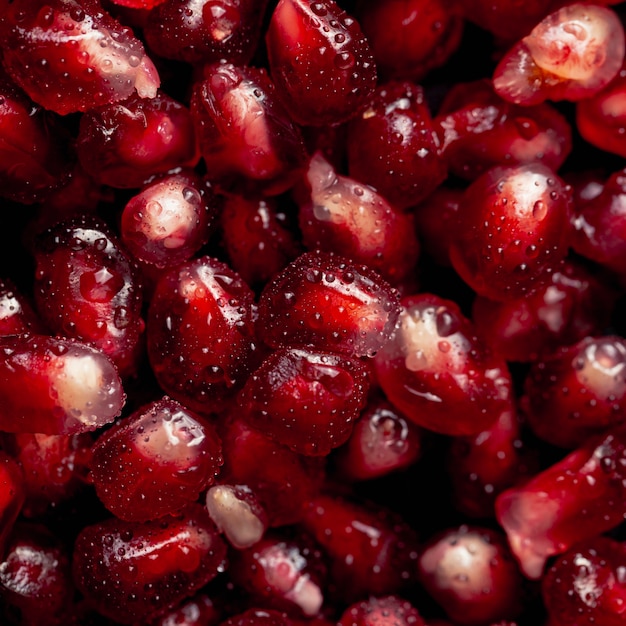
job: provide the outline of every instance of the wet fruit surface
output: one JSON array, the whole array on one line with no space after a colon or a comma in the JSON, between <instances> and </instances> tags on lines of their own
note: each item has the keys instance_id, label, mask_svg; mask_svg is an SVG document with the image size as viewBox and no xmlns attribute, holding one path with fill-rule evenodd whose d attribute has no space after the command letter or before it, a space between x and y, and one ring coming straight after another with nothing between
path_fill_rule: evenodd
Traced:
<instances>
[{"instance_id":1,"label":"wet fruit surface","mask_svg":"<svg viewBox=\"0 0 626 626\"><path fill-rule=\"evenodd\" d=\"M626 621L626 108L626 1L608 0L0 0L0 626L616 626Z\"/></svg>"}]
</instances>

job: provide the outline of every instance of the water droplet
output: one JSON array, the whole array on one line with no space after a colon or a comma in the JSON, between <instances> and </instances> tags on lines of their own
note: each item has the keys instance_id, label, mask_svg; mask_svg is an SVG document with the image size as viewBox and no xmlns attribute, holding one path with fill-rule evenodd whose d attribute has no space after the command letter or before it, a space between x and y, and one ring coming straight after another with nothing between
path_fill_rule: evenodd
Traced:
<instances>
[{"instance_id":1,"label":"water droplet","mask_svg":"<svg viewBox=\"0 0 626 626\"><path fill-rule=\"evenodd\" d=\"M319 2L314 2L312 3L311 4L311 9L313 13L321 17L322 16L326 15L327 11L326 7L323 3Z\"/></svg>"},{"instance_id":2,"label":"water droplet","mask_svg":"<svg viewBox=\"0 0 626 626\"><path fill-rule=\"evenodd\" d=\"M435 317L437 333L441 337L447 337L456 332L459 328L459 321L456 315L454 315L445 307L440 307L436 312L436 317Z\"/></svg>"},{"instance_id":3,"label":"water droplet","mask_svg":"<svg viewBox=\"0 0 626 626\"><path fill-rule=\"evenodd\" d=\"M198 191L190 187L185 187L182 192L184 200L190 204L195 205L199 205L201 200L200 195Z\"/></svg>"},{"instance_id":4,"label":"water droplet","mask_svg":"<svg viewBox=\"0 0 626 626\"><path fill-rule=\"evenodd\" d=\"M532 210L532 214L534 218L540 221L546 217L548 210L546 203L541 200L537 200L534 204Z\"/></svg>"},{"instance_id":5,"label":"water droplet","mask_svg":"<svg viewBox=\"0 0 626 626\"><path fill-rule=\"evenodd\" d=\"M334 63L337 68L341 70L347 70L354 66L355 60L352 54L346 51L338 53L335 57Z\"/></svg>"},{"instance_id":6,"label":"water droplet","mask_svg":"<svg viewBox=\"0 0 626 626\"><path fill-rule=\"evenodd\" d=\"M128 58L128 64L132 67L134 68L139 66L141 62L141 59L136 55L130 55Z\"/></svg>"}]
</instances>

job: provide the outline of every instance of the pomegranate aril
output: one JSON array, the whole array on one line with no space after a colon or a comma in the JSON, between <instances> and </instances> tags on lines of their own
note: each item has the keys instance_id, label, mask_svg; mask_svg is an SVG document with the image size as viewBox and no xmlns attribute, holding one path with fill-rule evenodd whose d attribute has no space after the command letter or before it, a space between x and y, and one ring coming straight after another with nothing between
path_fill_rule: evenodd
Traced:
<instances>
[{"instance_id":1,"label":"pomegranate aril","mask_svg":"<svg viewBox=\"0 0 626 626\"><path fill-rule=\"evenodd\" d=\"M232 554L229 571L235 584L244 588L252 597L252 602L256 605L284 611L294 617L311 617L317 615L322 607L326 571L321 552L307 536L290 537L273 534L268 536L252 547Z\"/></svg>"},{"instance_id":2,"label":"pomegranate aril","mask_svg":"<svg viewBox=\"0 0 626 626\"><path fill-rule=\"evenodd\" d=\"M430 71L443 65L459 46L463 29L463 23L456 2L447 0L390 0L384 3L362 0L356 4L356 16L371 46L380 79L406 79L418 81L425 77Z\"/></svg>"},{"instance_id":3,"label":"pomegranate aril","mask_svg":"<svg viewBox=\"0 0 626 626\"><path fill-rule=\"evenodd\" d=\"M207 170L207 178L225 189L239 192L243 189L262 192L268 195L276 195L290 188L298 179L306 158L303 141L299 130L289 117L277 96L274 85L265 70L222 63L204 68L205 79L194 85L191 101L191 110L201 151Z\"/></svg>"},{"instance_id":4,"label":"pomegranate aril","mask_svg":"<svg viewBox=\"0 0 626 626\"><path fill-rule=\"evenodd\" d=\"M262 19L268 0L175 0L161 0L158 7L153 9L148 15L144 30L146 41L150 49L160 56L194 64L217 62L223 60L234 63L246 63L250 61L255 51L260 35Z\"/></svg>"},{"instance_id":5,"label":"pomegranate aril","mask_svg":"<svg viewBox=\"0 0 626 626\"><path fill-rule=\"evenodd\" d=\"M489 344L493 351L509 361L532 362L555 351L561 347L573 344L587 336L600 333L608 327L616 294L610 286L580 263L566 259L565 263L551 275L551 281L527 296L499 302L480 296L473 301L472 317L479 335Z\"/></svg>"},{"instance_id":6,"label":"pomegranate aril","mask_svg":"<svg viewBox=\"0 0 626 626\"><path fill-rule=\"evenodd\" d=\"M3 59L6 70L20 87L36 102L48 109L63 115L86 110L125 99L136 91L140 97L154 98L160 81L156 68L146 55L142 44L133 33L104 11L97 0L3 0L0 9L3 19L0 23L0 35L3 40Z\"/></svg>"},{"instance_id":7,"label":"pomegranate aril","mask_svg":"<svg viewBox=\"0 0 626 626\"><path fill-rule=\"evenodd\" d=\"M141 262L153 264L159 267L170 267L189 259L208 241L212 223L217 212L217 202L210 187L202 182L198 176L191 171L184 170L177 173L166 175L147 185L127 203L122 213L120 229L122 240L131 254Z\"/></svg>"},{"instance_id":8,"label":"pomegranate aril","mask_svg":"<svg viewBox=\"0 0 626 626\"><path fill-rule=\"evenodd\" d=\"M303 125L319 125L340 123L352 117L364 107L374 88L376 80L376 70L371 50L357 22L332 0L280 0L274 9L266 36L270 72L285 105L294 121Z\"/></svg>"},{"instance_id":9,"label":"pomegranate aril","mask_svg":"<svg viewBox=\"0 0 626 626\"><path fill-rule=\"evenodd\" d=\"M142 294L137 270L124 248L106 225L95 218L77 218L60 224L42 234L35 242L35 257L37 264L35 275L35 299L39 315L53 331L92 344L113 360L123 377L135 372L138 364L144 325L141 315Z\"/></svg>"},{"instance_id":10,"label":"pomegranate aril","mask_svg":"<svg viewBox=\"0 0 626 626\"><path fill-rule=\"evenodd\" d=\"M608 8L588 3L573 3L560 8L546 17L534 27L532 31L505 54L494 72L493 82L496 92L505 99L517 104L528 105L537 104L547 99L556 100L579 100L593 95L610 83L620 70L625 53L625 42L624 29L616 13Z\"/></svg>"},{"instance_id":11,"label":"pomegranate aril","mask_svg":"<svg viewBox=\"0 0 626 626\"><path fill-rule=\"evenodd\" d=\"M496 513L498 521L506 531L511 548L525 575L532 579L540 579L546 560L551 556L563 553L575 544L618 526L626 515L626 430L622 428L600 437L593 438L561 460L535 476L523 485L509 489L500 494L496 501Z\"/></svg>"},{"instance_id":12,"label":"pomegranate aril","mask_svg":"<svg viewBox=\"0 0 626 626\"><path fill-rule=\"evenodd\" d=\"M427 197L447 176L447 167L440 153L441 147L422 89L409 82L391 82L378 87L371 100L363 111L349 122L347 137L348 161L350 176L373 187L399 209L406 209ZM384 28L389 29L387 22L382 22ZM390 9L386 3L385 10Z\"/></svg>"},{"instance_id":13,"label":"pomegranate aril","mask_svg":"<svg viewBox=\"0 0 626 626\"><path fill-rule=\"evenodd\" d=\"M11 281L0 279L0 336L12 335L26 333L44 333L44 328L28 301L23 294L18 291Z\"/></svg>"},{"instance_id":14,"label":"pomegranate aril","mask_svg":"<svg viewBox=\"0 0 626 626\"><path fill-rule=\"evenodd\" d=\"M82 116L77 139L77 153L83 167L96 181L117 188L137 188L150 181L153 176L165 173L178 167L195 165L199 157L191 114L186 107L162 92L158 92L154 97L147 98L134 95L122 101L95 108Z\"/></svg>"},{"instance_id":15,"label":"pomegranate aril","mask_svg":"<svg viewBox=\"0 0 626 626\"><path fill-rule=\"evenodd\" d=\"M572 246L577 253L615 272L622 277L626 276L626 170L621 170L612 174L605 183L601 192L596 196L578 207L573 221L574 231Z\"/></svg>"},{"instance_id":16,"label":"pomegranate aril","mask_svg":"<svg viewBox=\"0 0 626 626\"><path fill-rule=\"evenodd\" d=\"M264 536L268 523L267 515L255 493L247 485L239 485L217 484L208 489L206 495L206 505L208 512L216 526L225 536L231 545L238 549L244 549L256 544Z\"/></svg>"},{"instance_id":17,"label":"pomegranate aril","mask_svg":"<svg viewBox=\"0 0 626 626\"><path fill-rule=\"evenodd\" d=\"M3 409L0 415L0 429L9 432L40 433L57 435L72 434L94 430L113 421L120 413L125 401L125 396L117 370L111 361L103 354L94 348L73 340L48 337L40 335L20 335L0 338L0 403Z\"/></svg>"},{"instance_id":18,"label":"pomegranate aril","mask_svg":"<svg viewBox=\"0 0 626 626\"><path fill-rule=\"evenodd\" d=\"M618 626L624 623L626 612L626 545L605 537L597 537L576 546L561 556L548 570L542 582L543 595L552 626Z\"/></svg>"},{"instance_id":19,"label":"pomegranate aril","mask_svg":"<svg viewBox=\"0 0 626 626\"><path fill-rule=\"evenodd\" d=\"M514 167L494 167L473 182L464 195L455 237L450 248L451 264L464 280L479 294L495 300L504 300L529 294L549 279L550 274L558 269L567 252L570 238L571 189L550 169L538 162Z\"/></svg>"},{"instance_id":20,"label":"pomegranate aril","mask_svg":"<svg viewBox=\"0 0 626 626\"><path fill-rule=\"evenodd\" d=\"M353 424L364 406L369 388L368 372L359 360L336 354L299 349L281 349L270 355L248 379L240 395L238 404L243 419L266 435L296 452L307 455L323 456L346 441L352 430Z\"/></svg>"},{"instance_id":21,"label":"pomegranate aril","mask_svg":"<svg viewBox=\"0 0 626 626\"><path fill-rule=\"evenodd\" d=\"M9 539L6 553L0 565L0 599L8 609L5 615L15 612L17 621L21 626L60 626L68 623L70 600L73 594L69 555L63 545L45 526L22 523L15 526Z\"/></svg>"},{"instance_id":22,"label":"pomegranate aril","mask_svg":"<svg viewBox=\"0 0 626 626\"><path fill-rule=\"evenodd\" d=\"M538 437L555 445L567 448L575 448L584 444L591 436L603 433L625 421L626 403L626 340L616 336L588 337L569 348L565 348L544 359L535 361L526 378L522 403L528 422Z\"/></svg>"},{"instance_id":23,"label":"pomegranate aril","mask_svg":"<svg viewBox=\"0 0 626 626\"><path fill-rule=\"evenodd\" d=\"M26 498L22 511L24 517L40 517L78 494L87 482L88 466L91 456L92 435L85 433L70 435L58 435L20 433L13 435L5 434L2 441L3 448L14 457L22 469L24 478L23 482Z\"/></svg>"},{"instance_id":24,"label":"pomegranate aril","mask_svg":"<svg viewBox=\"0 0 626 626\"><path fill-rule=\"evenodd\" d=\"M530 107L521 107L507 102L494 93L491 83L487 79L456 85L448 92L435 119L441 140L441 152L453 173L465 179L473 180L492 167L541 162L556 172L563 163L572 148L571 128L563 115L546 103Z\"/></svg>"},{"instance_id":25,"label":"pomegranate aril","mask_svg":"<svg viewBox=\"0 0 626 626\"><path fill-rule=\"evenodd\" d=\"M522 577L506 543L505 537L498 532L480 527L461 526L444 532L428 541L419 558L419 574L421 582L432 597L437 601L456 624L485 624L499 619L516 617L522 610Z\"/></svg>"},{"instance_id":26,"label":"pomegranate aril","mask_svg":"<svg viewBox=\"0 0 626 626\"><path fill-rule=\"evenodd\" d=\"M458 510L469 517L486 519L494 515L495 498L505 489L520 483L535 472L538 461L523 444L520 434L520 424L514 410L504 410L490 428L472 437L458 437L452 441L449 451L447 466L452 479L454 504Z\"/></svg>"},{"instance_id":27,"label":"pomegranate aril","mask_svg":"<svg viewBox=\"0 0 626 626\"><path fill-rule=\"evenodd\" d=\"M213 482L223 462L221 455L221 443L213 425L167 397L141 408L99 437L92 450L91 477L100 500L116 517L129 521L143 521L152 520L178 511L197 499L200 493Z\"/></svg>"},{"instance_id":28,"label":"pomegranate aril","mask_svg":"<svg viewBox=\"0 0 626 626\"><path fill-rule=\"evenodd\" d=\"M310 250L320 250L338 253L358 263L367 265L393 284L397 284L415 272L419 249L412 216L398 213L390 203L370 187L362 184L356 179L337 175L331 166L318 151L311 159L303 188L297 196L300 205L299 222L305 246Z\"/></svg>"},{"instance_id":29,"label":"pomegranate aril","mask_svg":"<svg viewBox=\"0 0 626 626\"><path fill-rule=\"evenodd\" d=\"M366 409L354 425L353 431L345 445L337 449L333 459L338 477L343 480L359 481L382 477L392 472L404 469L416 462L420 455L422 444L422 434L420 429L407 419L389 403L379 398L368 402Z\"/></svg>"},{"instance_id":30,"label":"pomegranate aril","mask_svg":"<svg viewBox=\"0 0 626 626\"><path fill-rule=\"evenodd\" d=\"M232 268L252 287L261 287L288 264L302 253L301 245L289 224L286 213L281 210L282 206L273 198L253 198L230 194L222 197L221 221L222 239Z\"/></svg>"},{"instance_id":31,"label":"pomegranate aril","mask_svg":"<svg viewBox=\"0 0 626 626\"><path fill-rule=\"evenodd\" d=\"M140 523L110 519L84 528L77 538L74 550L73 571L75 583L80 591L99 612L123 624L132 624L140 620L149 620L192 594L225 569L226 548L204 508L195 503L176 516L167 516L155 521Z\"/></svg>"},{"instance_id":32,"label":"pomegranate aril","mask_svg":"<svg viewBox=\"0 0 626 626\"><path fill-rule=\"evenodd\" d=\"M37 106L0 71L0 196L28 204L48 198L51 191L65 183L70 174L73 161L75 160L69 147L69 134L62 129L54 116Z\"/></svg>"},{"instance_id":33,"label":"pomegranate aril","mask_svg":"<svg viewBox=\"0 0 626 626\"><path fill-rule=\"evenodd\" d=\"M412 528L402 519L390 511L380 508L373 509L335 496L322 494L314 498L307 504L302 525L304 529L312 535L329 559L329 582L328 589L332 596L344 602L358 599L368 595L383 595L396 593L415 584L417 571L417 538Z\"/></svg>"},{"instance_id":34,"label":"pomegranate aril","mask_svg":"<svg viewBox=\"0 0 626 626\"><path fill-rule=\"evenodd\" d=\"M408 418L420 426L449 435L472 435L489 428L498 417L499 412L509 407L512 400L510 375L504 361L492 355L476 336L472 325L463 315L455 303L431 294L422 294L403 298L403 307L396 333L377 355L375 361L377 379L389 401Z\"/></svg>"},{"instance_id":35,"label":"pomegranate aril","mask_svg":"<svg viewBox=\"0 0 626 626\"><path fill-rule=\"evenodd\" d=\"M576 112L576 126L583 138L591 144L605 151L626 157L626 99L626 68L622 67L619 73L604 89L593 96L580 101L577 105Z\"/></svg>"},{"instance_id":36,"label":"pomegranate aril","mask_svg":"<svg viewBox=\"0 0 626 626\"><path fill-rule=\"evenodd\" d=\"M267 284L260 297L257 325L259 337L268 345L275 348L283 346L317 349L343 353L353 356L372 356L388 341L393 332L399 313L398 295L386 282L368 267L356 264L345 258L331 253L309 252L300 256Z\"/></svg>"},{"instance_id":37,"label":"pomegranate aril","mask_svg":"<svg viewBox=\"0 0 626 626\"><path fill-rule=\"evenodd\" d=\"M295 523L302 518L304 505L312 499L317 492L324 476L323 467L323 460L316 457L306 457L294 452L247 425L236 412L237 417L231 417L222 423L219 430L223 445L224 465L219 479L223 483L247 486L255 495L267 513L270 526L280 526Z\"/></svg>"},{"instance_id":38,"label":"pomegranate aril","mask_svg":"<svg viewBox=\"0 0 626 626\"><path fill-rule=\"evenodd\" d=\"M244 383L249 372L254 368L256 351L253 321L253 292L238 275L225 264L211 257L200 257L178 266L164 274L159 281L150 303L147 328L148 353L153 372L164 391L191 409L205 414L222 410L228 398L232 397Z\"/></svg>"},{"instance_id":39,"label":"pomegranate aril","mask_svg":"<svg viewBox=\"0 0 626 626\"><path fill-rule=\"evenodd\" d=\"M343 612L336 626L427 626L416 608L409 602L397 596L372 596L368 599L351 605ZM432 624L429 620L428 625Z\"/></svg>"},{"instance_id":40,"label":"pomegranate aril","mask_svg":"<svg viewBox=\"0 0 626 626\"><path fill-rule=\"evenodd\" d=\"M190 599L185 601L176 608L164 614L149 626L216 626L221 622L223 613L222 609L213 600L207 593L200 592L195 596Z\"/></svg>"}]
</instances>

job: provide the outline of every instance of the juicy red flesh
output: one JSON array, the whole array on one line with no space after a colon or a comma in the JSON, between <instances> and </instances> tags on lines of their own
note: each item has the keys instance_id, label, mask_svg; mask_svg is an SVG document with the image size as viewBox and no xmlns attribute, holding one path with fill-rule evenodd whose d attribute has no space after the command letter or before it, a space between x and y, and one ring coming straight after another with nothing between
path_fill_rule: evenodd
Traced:
<instances>
[{"instance_id":1,"label":"juicy red flesh","mask_svg":"<svg viewBox=\"0 0 626 626\"><path fill-rule=\"evenodd\" d=\"M311 159L306 177L305 189L300 195L299 223L304 244L310 250L333 251L356 262L367 265L393 284L397 284L415 273L419 247L412 217L397 212L389 202L370 187L359 183L358 179L338 175L320 153L316 153Z\"/></svg>"},{"instance_id":2,"label":"juicy red flesh","mask_svg":"<svg viewBox=\"0 0 626 626\"><path fill-rule=\"evenodd\" d=\"M123 624L131 624L140 619L146 620L173 606L209 582L225 567L226 548L205 510L198 505L193 505L177 516L165 516L157 521L141 523L121 521L113 518L84 528L78 536L74 549L73 574L76 586L99 612Z\"/></svg>"},{"instance_id":3,"label":"juicy red flesh","mask_svg":"<svg viewBox=\"0 0 626 626\"><path fill-rule=\"evenodd\" d=\"M96 181L118 188L132 188L141 187L155 175L165 173L177 167L195 165L199 157L191 114L187 108L160 91L153 97L147 98L134 95L120 102L111 103L91 110L81 117L77 146L78 157L83 167Z\"/></svg>"},{"instance_id":4,"label":"juicy red flesh","mask_svg":"<svg viewBox=\"0 0 626 626\"><path fill-rule=\"evenodd\" d=\"M347 140L349 170L352 177L373 187L400 210L416 204L428 196L447 176L447 167L440 153L441 147L422 89L411 82L389 82L378 88L364 110L349 122Z\"/></svg>"},{"instance_id":5,"label":"juicy red flesh","mask_svg":"<svg viewBox=\"0 0 626 626\"><path fill-rule=\"evenodd\" d=\"M365 403L369 386L367 369L357 360L329 353L292 349L276 351L250 376L241 394L240 403L243 418L253 427L300 454L325 456L332 449L344 443L351 433L353 425Z\"/></svg>"},{"instance_id":6,"label":"juicy red flesh","mask_svg":"<svg viewBox=\"0 0 626 626\"><path fill-rule=\"evenodd\" d=\"M550 274L558 269L567 252L570 236L571 190L550 168L538 163L512 167L494 167L480 177L467 189L463 198L463 210L459 215L458 231L450 249L452 265L465 281L479 294L495 300L503 300L528 294L548 279Z\"/></svg>"},{"instance_id":7,"label":"juicy red flesh","mask_svg":"<svg viewBox=\"0 0 626 626\"><path fill-rule=\"evenodd\" d=\"M65 136L53 114L47 112L34 104L32 100L2 74L0 80L0 195L4 198L8 198L28 204L47 197L50 191L60 186L69 176L73 159L69 146L69 137Z\"/></svg>"},{"instance_id":8,"label":"juicy red flesh","mask_svg":"<svg viewBox=\"0 0 626 626\"><path fill-rule=\"evenodd\" d=\"M96 0L3 0L0 7L3 20L0 24L0 35L4 39L3 58L5 68L18 85L38 104L63 115L92 108L125 99L136 91L140 97L154 97L160 81L155 67L146 54L142 43L134 36L129 28L123 26L102 9Z\"/></svg>"},{"instance_id":9,"label":"juicy red flesh","mask_svg":"<svg viewBox=\"0 0 626 626\"><path fill-rule=\"evenodd\" d=\"M574 448L584 444L590 437L606 432L611 428L624 422L624 413L626 409L626 340L617 336L586 337L570 348L564 348L550 356L534 363L525 381L525 394L522 403L530 425L539 437L553 444L567 448Z\"/></svg>"},{"instance_id":10,"label":"juicy red flesh","mask_svg":"<svg viewBox=\"0 0 626 626\"><path fill-rule=\"evenodd\" d=\"M500 533L483 528L462 526L460 528L446 531L428 542L420 555L419 564L420 580L432 596L444 609L450 618L457 624L483 624L500 619L517 617L521 610L522 588L522 578L504 538Z\"/></svg>"},{"instance_id":11,"label":"juicy red flesh","mask_svg":"<svg viewBox=\"0 0 626 626\"><path fill-rule=\"evenodd\" d=\"M3 336L31 332L40 333L44 331L43 326L27 299L16 288L10 281L0 279L0 335Z\"/></svg>"},{"instance_id":12,"label":"juicy red flesh","mask_svg":"<svg viewBox=\"0 0 626 626\"><path fill-rule=\"evenodd\" d=\"M138 364L140 345L145 325L141 317L141 291L137 269L118 240L102 222L94 219L75 219L57 225L40 236L36 243L35 300L40 317L53 331L91 344L111 358L123 376L135 373Z\"/></svg>"},{"instance_id":13,"label":"juicy red flesh","mask_svg":"<svg viewBox=\"0 0 626 626\"><path fill-rule=\"evenodd\" d=\"M231 571L235 583L241 586L253 596L255 602L267 607L282 610L294 617L311 617L317 615L322 607L323 599L323 587L326 571L321 552L305 535L292 538L270 535L248 549L238 552L232 556Z\"/></svg>"},{"instance_id":14,"label":"juicy red flesh","mask_svg":"<svg viewBox=\"0 0 626 626\"><path fill-rule=\"evenodd\" d=\"M457 6L448 0L390 0L384 3L369 2L362 0L357 4L356 15L371 46L379 75L385 79L395 78L419 81L430 71L444 64L460 43L463 25Z\"/></svg>"},{"instance_id":15,"label":"juicy red flesh","mask_svg":"<svg viewBox=\"0 0 626 626\"><path fill-rule=\"evenodd\" d=\"M551 622L555 626L566 626L574 623L578 626L616 626L623 624L626 611L626 580L624 576L626 565L626 544L603 537L597 537L574 547L559 558L547 572L542 584L543 594Z\"/></svg>"},{"instance_id":16,"label":"juicy red flesh","mask_svg":"<svg viewBox=\"0 0 626 626\"><path fill-rule=\"evenodd\" d=\"M193 63L204 63L217 62L223 59L233 63L246 63L251 60L260 35L262 19L266 5L266 0L257 1L251 0L163 0L148 15L144 32L149 48L162 57Z\"/></svg>"},{"instance_id":17,"label":"juicy red flesh","mask_svg":"<svg viewBox=\"0 0 626 626\"><path fill-rule=\"evenodd\" d=\"M567 120L554 108L544 103L530 107L517 106L506 101L495 94L489 81L482 80L456 85L448 92L435 120L441 139L441 152L452 172L462 178L473 180L492 167L536 162L540 162L555 171L562 165L572 148L572 132Z\"/></svg>"},{"instance_id":18,"label":"juicy red flesh","mask_svg":"<svg viewBox=\"0 0 626 626\"><path fill-rule=\"evenodd\" d=\"M254 287L263 286L277 273L302 252L299 241L289 227L287 216L272 198L249 198L239 195L226 195L224 199L220 216L223 240L231 266L250 285Z\"/></svg>"},{"instance_id":19,"label":"juicy red flesh","mask_svg":"<svg viewBox=\"0 0 626 626\"><path fill-rule=\"evenodd\" d=\"M129 251L139 261L161 267L170 267L188 260L206 243L209 237L217 203L209 186L205 185L196 174L188 170L174 174L166 175L147 185L127 203L122 213L120 229L122 240Z\"/></svg>"},{"instance_id":20,"label":"juicy red flesh","mask_svg":"<svg viewBox=\"0 0 626 626\"><path fill-rule=\"evenodd\" d=\"M263 341L272 347L289 346L305 347L344 353L354 356L372 356L391 336L399 311L398 294L373 271L365 266L354 264L347 259L331 253L311 252L300 256L267 284L260 298L257 324L258 334Z\"/></svg>"},{"instance_id":21,"label":"juicy red flesh","mask_svg":"<svg viewBox=\"0 0 626 626\"><path fill-rule=\"evenodd\" d=\"M274 85L264 70L228 64L217 64L204 69L205 79L195 84L191 101L191 110L202 155L207 168L207 177L227 189L238 189L245 186L260 190L269 195L274 195L289 189L297 179L305 161L304 145L299 130L289 118L277 96Z\"/></svg>"},{"instance_id":22,"label":"juicy red flesh","mask_svg":"<svg viewBox=\"0 0 626 626\"><path fill-rule=\"evenodd\" d=\"M372 92L376 81L376 70L371 50L357 22L332 0L279 0L272 16L266 36L270 72L290 115L297 123L305 125L321 125L342 122L356 114L365 104Z\"/></svg>"},{"instance_id":23,"label":"juicy red flesh","mask_svg":"<svg viewBox=\"0 0 626 626\"><path fill-rule=\"evenodd\" d=\"M113 421L120 413L125 400L120 378L112 362L96 349L70 339L57 339L40 335L29 335L25 334L0 338L0 403L3 409L0 415L0 429L9 432L40 433L57 435L72 434L94 430Z\"/></svg>"},{"instance_id":24,"label":"juicy red flesh","mask_svg":"<svg viewBox=\"0 0 626 626\"><path fill-rule=\"evenodd\" d=\"M447 466L452 479L455 506L466 515L473 518L488 518L493 516L495 499L502 491L523 481L536 471L537 461L524 446L521 436L519 421L513 410L505 410L489 429L471 437L458 437L453 440L450 447Z\"/></svg>"},{"instance_id":25,"label":"juicy red flesh","mask_svg":"<svg viewBox=\"0 0 626 626\"><path fill-rule=\"evenodd\" d=\"M26 626L35 626L39 624L59 626L69 617L67 612L73 591L70 569L70 560L66 549L56 537L42 525L27 524L23 523L15 526L11 534L4 559L0 564L0 599L13 611L19 615L19 624Z\"/></svg>"},{"instance_id":26,"label":"juicy red flesh","mask_svg":"<svg viewBox=\"0 0 626 626\"><path fill-rule=\"evenodd\" d=\"M151 301L147 329L148 354L155 376L165 392L200 413L209 413L221 410L226 399L239 389L254 366L255 350L252 307L254 294L238 275L223 263L209 257L202 257L180 265L161 277Z\"/></svg>"},{"instance_id":27,"label":"juicy red flesh","mask_svg":"<svg viewBox=\"0 0 626 626\"><path fill-rule=\"evenodd\" d=\"M303 506L312 499L317 492L323 477L323 466L318 458L304 456L294 452L247 425L242 419L230 418L222 426L220 433L223 444L224 465L220 475L220 482L247 486L256 496L267 513L270 526L281 526L295 523L301 519L303 514Z\"/></svg>"},{"instance_id":28,"label":"juicy red flesh","mask_svg":"<svg viewBox=\"0 0 626 626\"><path fill-rule=\"evenodd\" d=\"M585 3L574 3L562 7L539 22L527 36L513 46L502 58L494 73L493 82L496 92L504 98L517 104L528 105L538 104L546 99L559 100L578 100L594 95L609 83L618 74L624 54L625 46L624 29L617 15L608 8Z\"/></svg>"},{"instance_id":29,"label":"juicy red flesh","mask_svg":"<svg viewBox=\"0 0 626 626\"><path fill-rule=\"evenodd\" d=\"M401 470L415 463L420 456L422 441L421 431L390 404L383 400L370 400L367 408L356 422L353 431L345 445L338 449L334 459L340 479L359 481L385 476L391 472Z\"/></svg>"},{"instance_id":30,"label":"juicy red flesh","mask_svg":"<svg viewBox=\"0 0 626 626\"><path fill-rule=\"evenodd\" d=\"M92 450L91 477L100 500L115 516L128 521L147 521L177 512L197 499L200 492L213 482L223 461L221 454L221 442L212 425L167 397L140 409L128 417L120 421L98 439Z\"/></svg>"},{"instance_id":31,"label":"juicy red flesh","mask_svg":"<svg viewBox=\"0 0 626 626\"><path fill-rule=\"evenodd\" d=\"M376 356L375 363L378 382L391 403L412 421L422 427L449 435L465 435L476 434L492 425L500 411L508 407L511 401L511 378L504 361L493 356L477 338L472 325L462 314L455 303L431 294L403 297L403 309L396 334Z\"/></svg>"},{"instance_id":32,"label":"juicy red flesh","mask_svg":"<svg viewBox=\"0 0 626 626\"><path fill-rule=\"evenodd\" d=\"M589 335L598 334L608 327L615 295L611 288L597 276L590 272L581 264L566 260L565 264L551 275L551 281L527 296L499 302L479 296L474 300L472 316L478 333L490 346L497 353L508 361L532 362L555 351L562 346L571 345Z\"/></svg>"},{"instance_id":33,"label":"juicy red flesh","mask_svg":"<svg viewBox=\"0 0 626 626\"><path fill-rule=\"evenodd\" d=\"M0 451L0 552L4 555L6 546L7 538L22 508L25 498L24 477L19 465L15 460L3 451Z\"/></svg>"},{"instance_id":34,"label":"juicy red flesh","mask_svg":"<svg viewBox=\"0 0 626 626\"><path fill-rule=\"evenodd\" d=\"M626 276L626 171L621 170L612 174L605 183L601 192L595 197L578 207L574 221L574 235L572 243L573 248L581 255L613 271L622 276Z\"/></svg>"},{"instance_id":35,"label":"juicy red flesh","mask_svg":"<svg viewBox=\"0 0 626 626\"><path fill-rule=\"evenodd\" d=\"M90 434L84 433L73 435L55 435L20 433L13 435L5 435L2 445L15 458L23 472L23 485L26 498L21 512L24 517L31 518L39 517L79 494L87 482L88 466L92 454L91 449L93 438Z\"/></svg>"},{"instance_id":36,"label":"juicy red flesh","mask_svg":"<svg viewBox=\"0 0 626 626\"><path fill-rule=\"evenodd\" d=\"M345 610L336 626L427 626L418 611L411 603L396 596L388 596L378 597L374 596L350 606Z\"/></svg>"},{"instance_id":37,"label":"juicy red flesh","mask_svg":"<svg viewBox=\"0 0 626 626\"><path fill-rule=\"evenodd\" d=\"M497 498L496 509L497 519L506 532L513 552L526 576L533 579L540 579L547 558L564 552L580 541L587 540L620 524L626 514L625 500L626 470L626 431L622 428L600 437L593 438L560 461L544 470L523 485L506 490Z\"/></svg>"},{"instance_id":38,"label":"juicy red flesh","mask_svg":"<svg viewBox=\"0 0 626 626\"><path fill-rule=\"evenodd\" d=\"M324 550L329 559L330 590L338 598L344 601L370 595L382 595L396 593L414 583L416 574L417 540L413 530L389 511L382 510L371 510L362 505L329 495L319 495L307 504L302 525Z\"/></svg>"}]
</instances>

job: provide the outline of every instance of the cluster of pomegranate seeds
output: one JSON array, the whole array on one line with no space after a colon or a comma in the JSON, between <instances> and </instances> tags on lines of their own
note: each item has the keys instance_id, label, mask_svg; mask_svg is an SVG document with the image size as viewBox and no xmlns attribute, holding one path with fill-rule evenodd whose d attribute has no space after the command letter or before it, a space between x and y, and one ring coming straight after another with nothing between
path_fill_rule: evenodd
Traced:
<instances>
[{"instance_id":1,"label":"cluster of pomegranate seeds","mask_svg":"<svg viewBox=\"0 0 626 626\"><path fill-rule=\"evenodd\" d=\"M615 626L626 623L626 20L626 3L608 0L0 0L0 190L6 223L0 230L0 624L4 626Z\"/></svg>"}]
</instances>

